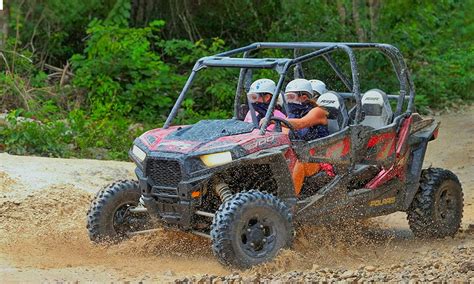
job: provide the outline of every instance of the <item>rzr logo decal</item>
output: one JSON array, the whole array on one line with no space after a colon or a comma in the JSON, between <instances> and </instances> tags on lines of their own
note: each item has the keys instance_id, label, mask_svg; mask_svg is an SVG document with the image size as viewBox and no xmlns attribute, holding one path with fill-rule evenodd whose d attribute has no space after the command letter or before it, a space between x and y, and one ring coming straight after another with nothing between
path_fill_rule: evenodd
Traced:
<instances>
[{"instance_id":1,"label":"rzr logo decal","mask_svg":"<svg viewBox=\"0 0 474 284\"><path fill-rule=\"evenodd\" d=\"M377 101L381 99L377 97L368 97L364 99L366 100Z\"/></svg>"},{"instance_id":2,"label":"rzr logo decal","mask_svg":"<svg viewBox=\"0 0 474 284\"><path fill-rule=\"evenodd\" d=\"M323 104L331 104L335 103L335 100L321 100L320 103Z\"/></svg>"},{"instance_id":3,"label":"rzr logo decal","mask_svg":"<svg viewBox=\"0 0 474 284\"><path fill-rule=\"evenodd\" d=\"M272 136L261 138L255 140L243 145L244 148L248 150L250 150L261 147L266 144L269 143L273 143L275 140L275 136L272 135Z\"/></svg>"}]
</instances>

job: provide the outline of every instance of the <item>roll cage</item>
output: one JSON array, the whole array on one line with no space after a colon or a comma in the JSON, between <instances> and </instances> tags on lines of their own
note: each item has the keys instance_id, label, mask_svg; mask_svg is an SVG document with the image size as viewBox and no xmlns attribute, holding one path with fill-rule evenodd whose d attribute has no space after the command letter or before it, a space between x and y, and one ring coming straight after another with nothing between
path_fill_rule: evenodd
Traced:
<instances>
[{"instance_id":1,"label":"roll cage","mask_svg":"<svg viewBox=\"0 0 474 284\"><path fill-rule=\"evenodd\" d=\"M358 67L354 51L356 49L378 50L390 60L400 85L399 95L389 95L389 99L397 99L397 104L393 120L401 115L408 94L408 103L404 113L412 113L414 109L414 103L415 91L413 82L403 57L397 48L388 44L372 43L318 42L263 42L261 43L254 43L247 46L220 53L216 55L201 58L196 62L188 79L169 115L163 127L168 128L176 115L180 106L196 75L201 70L208 67L241 68L234 103L234 119L237 115L240 101L244 88L244 82L250 69L274 69L279 75L276 92L271 101L265 117L267 121L260 127L260 133L264 134L271 116L275 107L286 76L291 67L295 67L295 77L302 75L301 63L311 60L322 56L350 92L340 93L343 97L355 99L355 116L352 124L357 125L362 121L361 98ZM293 50L294 58L250 58L250 53L262 49L288 49ZM340 50L344 52L349 56L352 82L349 79L332 57L331 53ZM243 57L232 57L241 53ZM300 55L300 53L308 50L310 52ZM282 95L284 107L286 108L286 103Z\"/></svg>"}]
</instances>

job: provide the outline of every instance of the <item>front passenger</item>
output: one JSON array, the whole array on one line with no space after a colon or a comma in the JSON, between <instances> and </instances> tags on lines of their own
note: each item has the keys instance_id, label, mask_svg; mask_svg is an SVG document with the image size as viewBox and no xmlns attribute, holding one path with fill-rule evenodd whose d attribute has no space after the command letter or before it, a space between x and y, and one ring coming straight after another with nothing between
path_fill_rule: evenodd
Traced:
<instances>
[{"instance_id":1,"label":"front passenger","mask_svg":"<svg viewBox=\"0 0 474 284\"><path fill-rule=\"evenodd\" d=\"M296 79L288 83L285 92L285 97L288 104L289 117L288 121L297 131L301 139L308 141L324 137L329 135L327 115L328 117L328 112L319 106L313 99L313 90L310 81L303 79ZM300 195L305 178L316 174L323 168L329 176L334 176L333 168L330 164L310 163L304 163L297 161L294 167L292 175L294 186L295 194Z\"/></svg>"},{"instance_id":2,"label":"front passenger","mask_svg":"<svg viewBox=\"0 0 474 284\"><path fill-rule=\"evenodd\" d=\"M311 83L305 79L296 79L290 82L289 82L285 90L285 97L288 104L288 120L292 126L296 129L301 139L308 141L327 136L329 134L327 117L329 113L323 108L319 107L317 103L313 99L313 91Z\"/></svg>"}]
</instances>

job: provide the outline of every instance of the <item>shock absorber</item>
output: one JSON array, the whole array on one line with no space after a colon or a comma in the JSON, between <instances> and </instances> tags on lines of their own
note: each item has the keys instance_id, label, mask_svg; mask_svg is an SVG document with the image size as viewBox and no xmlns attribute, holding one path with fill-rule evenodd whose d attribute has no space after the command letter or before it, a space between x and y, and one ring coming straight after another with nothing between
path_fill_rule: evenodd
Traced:
<instances>
[{"instance_id":1,"label":"shock absorber","mask_svg":"<svg viewBox=\"0 0 474 284\"><path fill-rule=\"evenodd\" d=\"M220 198L223 203L224 203L229 200L232 196L233 195L229 187L226 183L222 182L221 182L217 184L216 183L215 190L216 192Z\"/></svg>"}]
</instances>

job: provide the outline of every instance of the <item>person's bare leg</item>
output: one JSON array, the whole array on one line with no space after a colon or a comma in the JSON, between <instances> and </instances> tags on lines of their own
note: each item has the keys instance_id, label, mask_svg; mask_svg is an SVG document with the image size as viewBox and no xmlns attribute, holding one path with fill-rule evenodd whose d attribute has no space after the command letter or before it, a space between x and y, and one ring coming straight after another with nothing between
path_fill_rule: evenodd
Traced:
<instances>
[{"instance_id":1,"label":"person's bare leg","mask_svg":"<svg viewBox=\"0 0 474 284\"><path fill-rule=\"evenodd\" d=\"M306 163L304 164L305 172L305 177L308 177L313 175L319 172L321 167L319 163Z\"/></svg>"},{"instance_id":2,"label":"person's bare leg","mask_svg":"<svg viewBox=\"0 0 474 284\"><path fill-rule=\"evenodd\" d=\"M294 188L296 196L300 195L302 187L303 187L304 179L306 177L311 176L319 172L320 168L320 164L318 163L302 163L298 161L297 161L293 170L292 179L293 177Z\"/></svg>"},{"instance_id":3,"label":"person's bare leg","mask_svg":"<svg viewBox=\"0 0 474 284\"><path fill-rule=\"evenodd\" d=\"M300 193L303 185L305 174L305 169L304 164L303 164L298 161L297 160L293 170L292 177L294 186L295 194L298 196Z\"/></svg>"}]
</instances>

